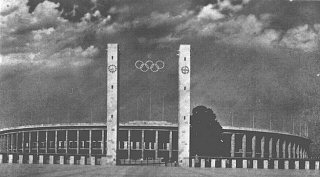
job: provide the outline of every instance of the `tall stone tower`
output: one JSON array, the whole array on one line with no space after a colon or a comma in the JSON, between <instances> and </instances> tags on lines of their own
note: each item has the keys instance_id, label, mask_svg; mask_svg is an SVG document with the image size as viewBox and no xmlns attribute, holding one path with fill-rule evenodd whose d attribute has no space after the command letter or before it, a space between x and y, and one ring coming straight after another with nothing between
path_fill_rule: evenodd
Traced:
<instances>
[{"instance_id":1,"label":"tall stone tower","mask_svg":"<svg viewBox=\"0 0 320 177\"><path fill-rule=\"evenodd\" d=\"M190 144L190 73L191 69L190 58L190 45L180 45L179 52L179 93L178 128L178 160L180 165L185 166L189 166Z\"/></svg>"},{"instance_id":2,"label":"tall stone tower","mask_svg":"<svg viewBox=\"0 0 320 177\"><path fill-rule=\"evenodd\" d=\"M118 44L108 44L107 53L107 152L106 156L107 164L114 165L116 164L117 146L117 142L118 120L118 109L117 111L118 105Z\"/></svg>"}]
</instances>

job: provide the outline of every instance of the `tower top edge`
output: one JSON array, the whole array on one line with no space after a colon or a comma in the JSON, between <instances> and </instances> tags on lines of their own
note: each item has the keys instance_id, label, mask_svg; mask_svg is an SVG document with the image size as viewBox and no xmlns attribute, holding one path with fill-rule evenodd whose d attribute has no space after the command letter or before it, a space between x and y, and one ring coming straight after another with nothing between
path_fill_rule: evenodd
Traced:
<instances>
[{"instance_id":1,"label":"tower top edge","mask_svg":"<svg viewBox=\"0 0 320 177\"><path fill-rule=\"evenodd\" d=\"M179 48L179 50L186 50L190 51L191 46L188 44L181 44Z\"/></svg>"},{"instance_id":2,"label":"tower top edge","mask_svg":"<svg viewBox=\"0 0 320 177\"><path fill-rule=\"evenodd\" d=\"M108 48L117 48L118 46L118 44L116 43L108 43Z\"/></svg>"},{"instance_id":3,"label":"tower top edge","mask_svg":"<svg viewBox=\"0 0 320 177\"><path fill-rule=\"evenodd\" d=\"M191 45L189 44L180 44L180 49L182 47L186 47L190 48Z\"/></svg>"}]
</instances>

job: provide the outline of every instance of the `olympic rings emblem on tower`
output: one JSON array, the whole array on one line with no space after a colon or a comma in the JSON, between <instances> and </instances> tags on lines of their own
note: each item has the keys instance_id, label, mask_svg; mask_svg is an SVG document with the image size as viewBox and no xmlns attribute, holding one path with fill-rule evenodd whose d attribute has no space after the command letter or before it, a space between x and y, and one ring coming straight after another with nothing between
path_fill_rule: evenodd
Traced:
<instances>
[{"instance_id":1,"label":"olympic rings emblem on tower","mask_svg":"<svg viewBox=\"0 0 320 177\"><path fill-rule=\"evenodd\" d=\"M157 72L162 69L164 68L165 64L162 60L158 60L154 63L153 61L149 60L145 61L147 62L140 61L142 60L137 60L135 63L135 67L143 72L145 72L149 71L149 70L153 72Z\"/></svg>"}]
</instances>

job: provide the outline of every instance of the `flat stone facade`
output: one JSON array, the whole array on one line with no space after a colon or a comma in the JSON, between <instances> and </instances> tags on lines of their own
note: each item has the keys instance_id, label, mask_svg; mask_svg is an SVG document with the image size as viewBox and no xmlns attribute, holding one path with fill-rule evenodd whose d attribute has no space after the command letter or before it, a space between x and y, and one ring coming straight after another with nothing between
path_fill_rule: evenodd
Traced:
<instances>
[{"instance_id":1,"label":"flat stone facade","mask_svg":"<svg viewBox=\"0 0 320 177\"><path fill-rule=\"evenodd\" d=\"M178 70L179 76L179 83L178 88L179 92L178 123L178 132L179 136L178 143L179 150L178 155L178 160L179 164L185 166L189 166L189 161L184 158L189 158L190 150L190 97L191 67L190 49L190 45L180 45L179 52L179 64L178 68L180 69Z\"/></svg>"}]
</instances>

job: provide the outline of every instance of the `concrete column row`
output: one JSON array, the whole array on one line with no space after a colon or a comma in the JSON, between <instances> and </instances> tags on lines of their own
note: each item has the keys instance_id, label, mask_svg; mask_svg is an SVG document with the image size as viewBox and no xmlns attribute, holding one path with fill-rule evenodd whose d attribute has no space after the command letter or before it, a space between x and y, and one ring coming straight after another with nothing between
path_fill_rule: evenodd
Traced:
<instances>
[{"instance_id":1,"label":"concrete column row","mask_svg":"<svg viewBox=\"0 0 320 177\"><path fill-rule=\"evenodd\" d=\"M232 160L226 159L220 159L220 163L222 163L218 166L221 168L227 168L229 162L230 164L229 168L249 168L248 161L248 159L230 159ZM273 160L273 166L269 165L269 160L258 160L256 159L251 161L252 165L251 164L251 168L258 169L258 161L262 162L262 167L259 168L268 169L280 169L280 161L278 160ZM289 161L290 160L283 160L281 165L283 169L299 169L311 170L310 165L310 161L304 161L304 166L300 167L300 161L295 159L294 163L294 167L290 168ZM210 167L208 164L206 167L206 159L202 159L198 160L198 165L202 168L209 167L213 168L217 168L217 160L219 159L210 159ZM315 161L314 164L314 170L319 170L320 168L320 161ZM197 163L193 158L192 160L191 167L196 167L196 163ZM241 161L242 163L242 167L237 167L237 161Z\"/></svg>"},{"instance_id":2,"label":"concrete column row","mask_svg":"<svg viewBox=\"0 0 320 177\"><path fill-rule=\"evenodd\" d=\"M257 151L257 141L259 141L260 145L260 157L263 158L298 158L296 159L303 158L307 158L307 151L300 145L290 142L286 142L286 140L282 141L282 145L280 139L275 139L277 138L272 137L267 140L265 136L263 136L258 140L257 140L257 136L253 135L251 140L252 144L251 145L252 153L251 157L256 159ZM231 157L235 157L236 143L236 134L232 132L230 142L230 155ZM245 133L244 135L243 133L241 141L242 145L242 157L247 157L247 141L248 137ZM270 152L266 153L266 148ZM282 152L282 156L280 156L281 150ZM266 146L268 142L268 147L266 147Z\"/></svg>"},{"instance_id":3,"label":"concrete column row","mask_svg":"<svg viewBox=\"0 0 320 177\"><path fill-rule=\"evenodd\" d=\"M73 165L77 164L82 165L100 165L98 164L104 165L103 160L104 162L103 158L101 158L93 156L77 156L78 158L76 161L76 156L55 155L25 155L19 154L21 155L15 154L0 154L0 164L5 163L4 161L5 157L7 159L6 163L13 164L11 163L26 164L66 164ZM98 159L100 159L99 162L101 163L98 163Z\"/></svg>"},{"instance_id":4,"label":"concrete column row","mask_svg":"<svg viewBox=\"0 0 320 177\"><path fill-rule=\"evenodd\" d=\"M49 132L54 132L54 139L52 139L54 142L54 147L51 148L54 149L54 153L59 153L58 150L60 149L64 149L67 155L69 148L70 150L69 143L70 140L69 133L70 130L49 130L47 131L22 132L17 132L1 135L0 136L0 152L5 153L20 153L18 152L24 153L28 152L29 153L33 152L39 154L40 154L40 143L44 143L44 145L41 149L45 154L49 153ZM77 154L80 154L80 149L81 144L80 139L80 133L82 130L76 130L77 134L76 135L76 150ZM58 133L60 131L65 131L65 138L63 138L64 144L64 148L59 148L59 144ZM101 137L101 154L105 154L105 141L106 137L104 135L104 130L98 130L102 132ZM89 141L89 155L92 154L92 130L83 130L84 131L89 131L89 139L84 141ZM44 135L43 142L40 142L40 132Z\"/></svg>"},{"instance_id":5,"label":"concrete column row","mask_svg":"<svg viewBox=\"0 0 320 177\"><path fill-rule=\"evenodd\" d=\"M131 141L132 137L132 130L127 130L128 141L127 146L127 153L128 159L131 159L131 151L133 150L132 147ZM159 132L157 129L155 132L155 136L154 149L153 149L155 152L155 159L159 159L158 158L159 147L158 149L159 142ZM145 130L141 130L141 158L144 159L145 155L145 142L144 138L145 136ZM172 157L173 149L172 145L173 143L173 132L171 129L169 132L169 145L168 149L169 153L169 159L173 158Z\"/></svg>"}]
</instances>

